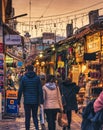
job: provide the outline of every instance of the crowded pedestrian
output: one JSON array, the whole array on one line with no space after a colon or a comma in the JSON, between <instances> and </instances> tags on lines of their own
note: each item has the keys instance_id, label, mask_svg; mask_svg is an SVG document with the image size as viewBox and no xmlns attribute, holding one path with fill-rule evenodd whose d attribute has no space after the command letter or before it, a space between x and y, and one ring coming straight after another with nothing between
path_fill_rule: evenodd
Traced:
<instances>
[{"instance_id":1,"label":"crowded pedestrian","mask_svg":"<svg viewBox=\"0 0 103 130\"><path fill-rule=\"evenodd\" d=\"M63 103L64 111L67 115L68 122L68 126L63 128L63 130L70 130L71 126L72 116L72 111L73 109L76 113L78 110L78 108L76 95L79 91L80 87L75 84L77 83L73 83L71 79L69 78L67 78L67 79L63 81L60 90L61 88L61 95L64 97L62 103Z\"/></svg>"},{"instance_id":2,"label":"crowded pedestrian","mask_svg":"<svg viewBox=\"0 0 103 130\"><path fill-rule=\"evenodd\" d=\"M11 75L10 73L7 77L7 90L16 90L15 85L14 87L14 82L11 76Z\"/></svg>"},{"instance_id":3,"label":"crowded pedestrian","mask_svg":"<svg viewBox=\"0 0 103 130\"><path fill-rule=\"evenodd\" d=\"M46 80L46 82L43 87L44 104L44 111L46 115L48 126L48 130L56 130L56 121L57 113L61 111L59 110L63 110L61 99L59 88L56 84L55 81L55 76L53 75L47 75Z\"/></svg>"},{"instance_id":4,"label":"crowded pedestrian","mask_svg":"<svg viewBox=\"0 0 103 130\"><path fill-rule=\"evenodd\" d=\"M40 79L42 84L42 87L45 83L46 76L44 75L40 75Z\"/></svg>"},{"instance_id":5,"label":"crowded pedestrian","mask_svg":"<svg viewBox=\"0 0 103 130\"><path fill-rule=\"evenodd\" d=\"M33 122L36 129L37 130L39 130L38 121L38 117L37 115L38 111L38 107L41 103L42 106L43 102L43 94L42 87L40 79L33 70L34 70L34 67L32 65L28 65L26 68L27 70L23 77L22 78L20 82L20 86L18 92L18 104L20 108L21 98L23 93L24 98L24 102L25 118L25 126L26 130L30 130L30 126L31 112L32 114Z\"/></svg>"}]
</instances>

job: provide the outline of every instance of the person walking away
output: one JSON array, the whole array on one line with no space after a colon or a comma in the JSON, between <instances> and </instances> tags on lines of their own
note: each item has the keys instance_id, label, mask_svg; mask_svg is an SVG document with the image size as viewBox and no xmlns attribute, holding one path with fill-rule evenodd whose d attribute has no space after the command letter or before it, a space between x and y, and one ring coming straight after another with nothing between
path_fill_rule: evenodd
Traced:
<instances>
[{"instance_id":1,"label":"person walking away","mask_svg":"<svg viewBox=\"0 0 103 130\"><path fill-rule=\"evenodd\" d=\"M46 82L44 86L43 87L44 104L44 111L46 115L48 124L48 130L56 130L56 122L57 112L58 112L63 109L61 99L59 88L60 87L56 86L55 80L55 76L51 75L47 75L46 80Z\"/></svg>"},{"instance_id":2,"label":"person walking away","mask_svg":"<svg viewBox=\"0 0 103 130\"><path fill-rule=\"evenodd\" d=\"M94 111L95 113L102 112L99 114L103 115L103 92L103 90L95 101L93 107L94 107ZM102 117L102 126L100 124L100 129L102 127L102 130L103 130L103 116Z\"/></svg>"},{"instance_id":3,"label":"person walking away","mask_svg":"<svg viewBox=\"0 0 103 130\"><path fill-rule=\"evenodd\" d=\"M26 130L30 130L30 123L31 113L32 111L32 116L35 128L37 129L35 130L39 130L38 123L38 119L37 115L39 103L40 104L42 105L43 103L43 92L41 83L40 79L33 70L34 70L34 67L32 65L28 65L27 67L27 71L22 78L20 82L20 86L18 92L18 104L20 107L20 103L22 95L23 93L24 98L24 102L25 118L25 126Z\"/></svg>"},{"instance_id":4,"label":"person walking away","mask_svg":"<svg viewBox=\"0 0 103 130\"><path fill-rule=\"evenodd\" d=\"M43 87L44 83L45 85L45 77L47 76L43 75L40 75L40 79Z\"/></svg>"},{"instance_id":5,"label":"person walking away","mask_svg":"<svg viewBox=\"0 0 103 130\"><path fill-rule=\"evenodd\" d=\"M76 110L74 111L77 112L78 108L76 95L79 91L80 87L75 84L77 83L73 83L71 79L69 78L67 78L67 79L63 81L60 90L61 88L61 95L63 95L65 99L65 103L66 102L64 106L62 107L64 107L64 111L67 115L68 120L68 124L67 129L70 130L72 117L72 110ZM66 130L66 127L64 127L63 130Z\"/></svg>"},{"instance_id":6,"label":"person walking away","mask_svg":"<svg viewBox=\"0 0 103 130\"><path fill-rule=\"evenodd\" d=\"M16 90L15 85L14 87L14 82L11 77L11 73L9 76L8 74L7 81L7 90Z\"/></svg>"}]
</instances>

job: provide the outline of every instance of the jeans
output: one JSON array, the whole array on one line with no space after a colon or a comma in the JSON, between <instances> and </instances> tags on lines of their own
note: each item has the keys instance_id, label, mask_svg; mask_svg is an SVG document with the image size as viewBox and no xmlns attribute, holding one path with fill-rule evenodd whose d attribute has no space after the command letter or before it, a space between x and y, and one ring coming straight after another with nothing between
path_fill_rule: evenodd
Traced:
<instances>
[{"instance_id":1,"label":"jeans","mask_svg":"<svg viewBox=\"0 0 103 130\"><path fill-rule=\"evenodd\" d=\"M25 126L26 130L30 130L30 124L31 114L32 112L32 116L35 128L37 129L35 130L39 130L38 123L38 118L37 114L38 110L38 105L36 104L24 104L25 116Z\"/></svg>"},{"instance_id":2,"label":"jeans","mask_svg":"<svg viewBox=\"0 0 103 130\"><path fill-rule=\"evenodd\" d=\"M47 118L48 126L48 130L56 130L56 121L57 111L58 113L59 109L46 109L45 112Z\"/></svg>"}]
</instances>

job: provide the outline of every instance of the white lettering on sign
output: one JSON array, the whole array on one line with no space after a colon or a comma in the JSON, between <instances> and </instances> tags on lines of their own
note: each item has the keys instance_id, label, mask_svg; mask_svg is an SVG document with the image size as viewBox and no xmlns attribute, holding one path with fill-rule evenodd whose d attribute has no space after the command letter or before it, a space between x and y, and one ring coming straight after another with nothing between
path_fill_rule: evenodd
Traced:
<instances>
[{"instance_id":1,"label":"white lettering on sign","mask_svg":"<svg viewBox=\"0 0 103 130\"><path fill-rule=\"evenodd\" d=\"M5 38L5 44L8 45L18 45L19 44L20 46L21 42L21 36L19 35L6 35Z\"/></svg>"}]
</instances>

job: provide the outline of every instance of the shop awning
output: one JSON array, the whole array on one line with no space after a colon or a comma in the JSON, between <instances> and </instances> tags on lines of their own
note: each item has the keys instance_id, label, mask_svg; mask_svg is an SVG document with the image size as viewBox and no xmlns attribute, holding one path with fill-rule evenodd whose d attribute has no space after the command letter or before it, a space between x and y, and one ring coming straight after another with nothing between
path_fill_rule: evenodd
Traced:
<instances>
[{"instance_id":1,"label":"shop awning","mask_svg":"<svg viewBox=\"0 0 103 130\"><path fill-rule=\"evenodd\" d=\"M24 59L11 53L6 51L6 55L7 55L13 58L18 61L24 61Z\"/></svg>"},{"instance_id":2,"label":"shop awning","mask_svg":"<svg viewBox=\"0 0 103 130\"><path fill-rule=\"evenodd\" d=\"M4 35L9 34L21 35L20 34L20 33L14 30L6 24L3 24Z\"/></svg>"}]
</instances>

